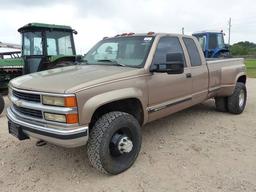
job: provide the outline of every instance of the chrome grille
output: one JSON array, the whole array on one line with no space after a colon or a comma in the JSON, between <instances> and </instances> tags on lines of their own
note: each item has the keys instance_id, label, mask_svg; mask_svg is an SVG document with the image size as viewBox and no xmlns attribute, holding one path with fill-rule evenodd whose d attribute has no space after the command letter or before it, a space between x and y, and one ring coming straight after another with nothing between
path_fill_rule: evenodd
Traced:
<instances>
[{"instance_id":1,"label":"chrome grille","mask_svg":"<svg viewBox=\"0 0 256 192\"><path fill-rule=\"evenodd\" d=\"M34 117L42 119L43 117L42 112L38 110L31 109L15 106L17 105L13 105L13 107L15 110L23 115L30 116L30 117Z\"/></svg>"},{"instance_id":2,"label":"chrome grille","mask_svg":"<svg viewBox=\"0 0 256 192\"><path fill-rule=\"evenodd\" d=\"M14 95L16 98L28 101L40 103L41 102L40 95L28 93L21 92L14 90L12 90L13 97Z\"/></svg>"}]
</instances>

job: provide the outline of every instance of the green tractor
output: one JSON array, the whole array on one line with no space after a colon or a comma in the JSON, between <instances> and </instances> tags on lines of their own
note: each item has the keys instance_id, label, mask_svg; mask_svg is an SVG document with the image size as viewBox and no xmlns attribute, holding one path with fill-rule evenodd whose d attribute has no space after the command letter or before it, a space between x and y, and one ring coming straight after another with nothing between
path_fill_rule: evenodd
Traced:
<instances>
[{"instance_id":1,"label":"green tractor","mask_svg":"<svg viewBox=\"0 0 256 192\"><path fill-rule=\"evenodd\" d=\"M22 75L36 72L65 66L74 65L77 61L81 60L81 56L76 55L75 45L73 35L78 33L75 30L68 26L60 25L55 25L39 23L30 23L18 29L22 36L21 56L19 59L18 57L5 59L0 59L0 89L1 91L8 88L8 84L10 80L14 78ZM4 108L4 100L0 94L0 115Z\"/></svg>"}]
</instances>

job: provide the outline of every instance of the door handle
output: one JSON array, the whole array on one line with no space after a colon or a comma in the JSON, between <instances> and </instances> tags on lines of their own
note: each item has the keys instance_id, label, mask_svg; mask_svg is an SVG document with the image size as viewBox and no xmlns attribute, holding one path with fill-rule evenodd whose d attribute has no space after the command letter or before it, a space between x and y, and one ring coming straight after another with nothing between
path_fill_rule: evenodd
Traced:
<instances>
[{"instance_id":1,"label":"door handle","mask_svg":"<svg viewBox=\"0 0 256 192\"><path fill-rule=\"evenodd\" d=\"M191 78L192 76L192 74L191 73L187 73L186 76L186 78Z\"/></svg>"}]
</instances>

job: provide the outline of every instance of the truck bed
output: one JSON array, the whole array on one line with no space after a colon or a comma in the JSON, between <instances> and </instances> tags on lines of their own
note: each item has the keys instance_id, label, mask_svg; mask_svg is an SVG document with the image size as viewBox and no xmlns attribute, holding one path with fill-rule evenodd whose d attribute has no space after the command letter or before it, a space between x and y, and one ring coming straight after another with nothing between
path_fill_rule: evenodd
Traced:
<instances>
[{"instance_id":1,"label":"truck bed","mask_svg":"<svg viewBox=\"0 0 256 192\"><path fill-rule=\"evenodd\" d=\"M207 63L209 74L209 93L213 92L219 96L223 96L227 93L222 92L223 87L224 88L229 88L232 90L235 86L234 82L235 83L237 78L240 74L240 72L244 71L245 66L244 65L244 59L242 58L215 58L213 59L207 59Z\"/></svg>"}]
</instances>

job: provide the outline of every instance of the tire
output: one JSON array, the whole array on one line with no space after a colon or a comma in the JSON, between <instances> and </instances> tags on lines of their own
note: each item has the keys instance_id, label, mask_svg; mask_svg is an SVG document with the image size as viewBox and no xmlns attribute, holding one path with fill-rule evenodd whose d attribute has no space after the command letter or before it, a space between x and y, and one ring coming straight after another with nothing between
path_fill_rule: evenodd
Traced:
<instances>
[{"instance_id":1,"label":"tire","mask_svg":"<svg viewBox=\"0 0 256 192\"><path fill-rule=\"evenodd\" d=\"M236 85L235 89L232 95L228 97L228 111L231 113L235 114L239 114L243 112L246 105L247 97L247 92L246 87L244 83L238 82Z\"/></svg>"},{"instance_id":2,"label":"tire","mask_svg":"<svg viewBox=\"0 0 256 192\"><path fill-rule=\"evenodd\" d=\"M139 153L141 146L141 129L139 124L137 120L131 115L127 113L121 112L111 112L102 116L95 124L90 133L87 149L88 156L90 164L99 171L103 173L114 175L118 174L125 171L132 166L136 159ZM125 152L120 152L123 151L122 146L126 146L127 147ZM122 145L124 140L126 144ZM125 141L124 138L129 138ZM120 151L118 147L121 147ZM129 143L132 142L132 145Z\"/></svg>"},{"instance_id":3,"label":"tire","mask_svg":"<svg viewBox=\"0 0 256 192\"><path fill-rule=\"evenodd\" d=\"M227 97L217 97L216 96L215 101L216 110L222 112L228 112L227 101Z\"/></svg>"},{"instance_id":4,"label":"tire","mask_svg":"<svg viewBox=\"0 0 256 192\"><path fill-rule=\"evenodd\" d=\"M3 110L4 110L5 104L3 96L0 94L0 114L2 114Z\"/></svg>"}]
</instances>

